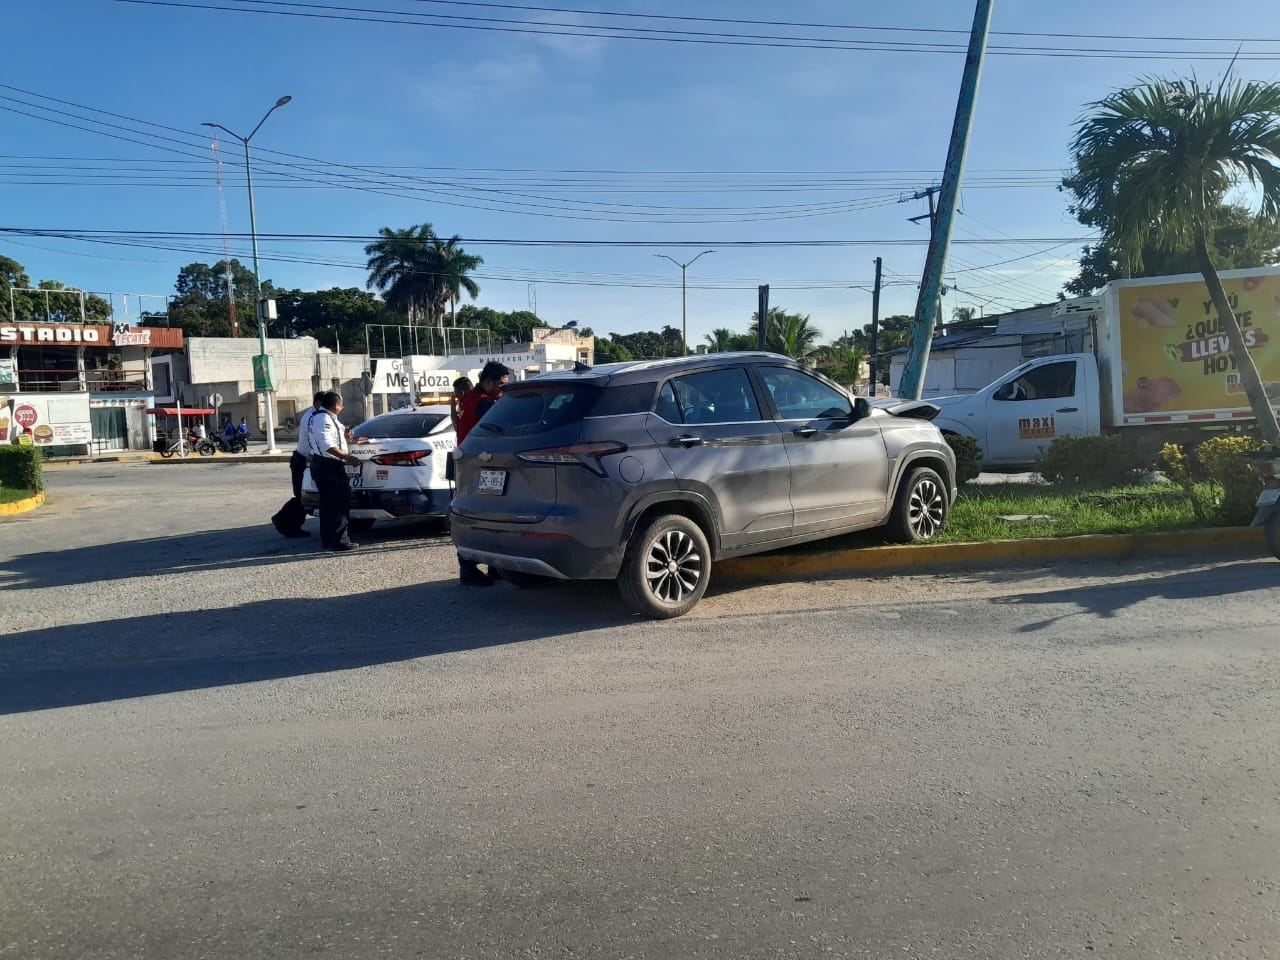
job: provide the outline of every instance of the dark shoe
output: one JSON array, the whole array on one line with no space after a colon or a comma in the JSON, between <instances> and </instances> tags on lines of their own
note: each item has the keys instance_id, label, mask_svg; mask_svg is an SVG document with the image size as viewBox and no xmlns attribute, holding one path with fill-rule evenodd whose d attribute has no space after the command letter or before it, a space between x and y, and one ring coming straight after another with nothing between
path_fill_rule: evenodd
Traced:
<instances>
[{"instance_id":1,"label":"dark shoe","mask_svg":"<svg viewBox=\"0 0 1280 960\"><path fill-rule=\"evenodd\" d=\"M328 548L335 551L350 551L355 549L359 546L351 541L334 545Z\"/></svg>"},{"instance_id":2,"label":"dark shoe","mask_svg":"<svg viewBox=\"0 0 1280 960\"><path fill-rule=\"evenodd\" d=\"M287 538L294 538L307 537L311 536L310 532L300 528L288 527L284 525L273 517L272 522L278 533Z\"/></svg>"},{"instance_id":3,"label":"dark shoe","mask_svg":"<svg viewBox=\"0 0 1280 960\"><path fill-rule=\"evenodd\" d=\"M464 570L460 571L459 581L464 585L482 586L486 587L494 585L494 579L491 575L478 570Z\"/></svg>"}]
</instances>

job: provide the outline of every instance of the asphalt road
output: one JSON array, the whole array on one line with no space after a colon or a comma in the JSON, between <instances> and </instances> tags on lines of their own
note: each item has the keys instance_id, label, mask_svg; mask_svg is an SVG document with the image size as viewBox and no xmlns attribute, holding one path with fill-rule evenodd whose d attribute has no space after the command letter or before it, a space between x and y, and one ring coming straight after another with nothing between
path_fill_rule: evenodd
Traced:
<instances>
[{"instance_id":1,"label":"asphalt road","mask_svg":"<svg viewBox=\"0 0 1280 960\"><path fill-rule=\"evenodd\" d=\"M0 958L811 958L1262 958L1280 956L1280 562L1249 559L1063 566L751 586L720 584L689 618L657 624L631 618L607 586L472 590L454 585L450 544L431 529L371 536L356 555L320 554L310 542L280 540L263 520L288 493L284 465L232 464L67 467L49 471L50 503L0 525Z\"/></svg>"}]
</instances>

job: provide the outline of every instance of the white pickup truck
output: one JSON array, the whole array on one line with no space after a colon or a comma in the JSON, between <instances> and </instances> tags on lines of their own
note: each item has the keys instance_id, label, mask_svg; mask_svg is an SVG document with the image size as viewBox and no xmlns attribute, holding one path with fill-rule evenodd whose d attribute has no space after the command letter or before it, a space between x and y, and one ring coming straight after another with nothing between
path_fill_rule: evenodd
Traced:
<instances>
[{"instance_id":1,"label":"white pickup truck","mask_svg":"<svg viewBox=\"0 0 1280 960\"><path fill-rule=\"evenodd\" d=\"M944 432L975 438L982 448L984 466L1014 467L1033 464L1056 436L1092 436L1113 430L1158 430L1171 424L1202 425L1253 419L1234 361L1202 278L1198 274L1112 282L1099 296L1061 303L1058 312L1090 314L1095 352L1046 356L1028 361L972 394L929 399L941 411L932 422ZM1280 408L1280 267L1222 272L1222 280L1269 396Z\"/></svg>"}]
</instances>

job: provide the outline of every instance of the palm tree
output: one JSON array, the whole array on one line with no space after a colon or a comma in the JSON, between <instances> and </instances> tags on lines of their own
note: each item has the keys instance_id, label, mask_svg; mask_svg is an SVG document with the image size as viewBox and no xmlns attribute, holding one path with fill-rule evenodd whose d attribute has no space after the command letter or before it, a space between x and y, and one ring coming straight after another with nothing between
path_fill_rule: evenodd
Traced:
<instances>
[{"instance_id":1,"label":"palm tree","mask_svg":"<svg viewBox=\"0 0 1280 960\"><path fill-rule=\"evenodd\" d=\"M975 307L969 306L958 306L953 309L953 319L959 323L963 323L973 319L977 311Z\"/></svg>"},{"instance_id":2,"label":"palm tree","mask_svg":"<svg viewBox=\"0 0 1280 960\"><path fill-rule=\"evenodd\" d=\"M727 328L717 328L705 337L710 353L727 352L733 350L733 341L736 336L733 331Z\"/></svg>"},{"instance_id":3,"label":"palm tree","mask_svg":"<svg viewBox=\"0 0 1280 960\"><path fill-rule=\"evenodd\" d=\"M797 359L803 359L813 354L822 336L821 332L810 325L810 315L791 314L780 308L770 308L767 317L765 335L766 349ZM755 312L749 332L753 344L758 344L759 317Z\"/></svg>"},{"instance_id":4,"label":"palm tree","mask_svg":"<svg viewBox=\"0 0 1280 960\"><path fill-rule=\"evenodd\" d=\"M1143 244L1151 241L1161 248L1191 247L1227 336L1247 396L1264 438L1280 443L1280 428L1217 272L1209 247L1214 211L1229 189L1245 181L1257 190L1259 218L1272 223L1280 221L1280 84L1224 80L1214 89L1197 81L1153 79L1139 86L1123 89L1090 106L1092 112L1081 119L1071 146L1076 170L1064 181L1079 199L1078 215L1085 224L1101 226L1104 241L1118 251L1130 269L1141 269Z\"/></svg>"},{"instance_id":5,"label":"palm tree","mask_svg":"<svg viewBox=\"0 0 1280 960\"><path fill-rule=\"evenodd\" d=\"M461 238L456 235L446 241L436 237L432 240L428 251L437 284L438 308L438 318L442 322L445 302L449 305L450 325L455 325L457 301L464 291L473 300L479 295L480 287L468 274L483 263L483 257L466 253L458 244Z\"/></svg>"},{"instance_id":6,"label":"palm tree","mask_svg":"<svg viewBox=\"0 0 1280 960\"><path fill-rule=\"evenodd\" d=\"M433 319L439 299L438 285L433 270L434 262L430 254L432 242L438 239L430 223L403 229L379 228L381 239L366 246L368 277L367 288L378 290L392 309L404 311L412 327L421 315Z\"/></svg>"}]
</instances>

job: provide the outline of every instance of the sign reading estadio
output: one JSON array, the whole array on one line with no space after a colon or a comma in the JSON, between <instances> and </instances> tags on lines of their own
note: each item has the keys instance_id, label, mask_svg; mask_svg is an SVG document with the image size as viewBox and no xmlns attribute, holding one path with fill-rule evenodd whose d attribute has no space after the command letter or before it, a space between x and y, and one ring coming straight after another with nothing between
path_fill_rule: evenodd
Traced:
<instances>
[{"instance_id":1,"label":"sign reading estadio","mask_svg":"<svg viewBox=\"0 0 1280 960\"><path fill-rule=\"evenodd\" d=\"M1120 285L1118 292L1118 314L1123 372L1123 407L1125 413L1151 413L1163 410L1202 411L1249 407L1229 341L1203 281L1177 283ZM1269 397L1280 402L1280 274L1224 278L1222 282Z\"/></svg>"}]
</instances>

